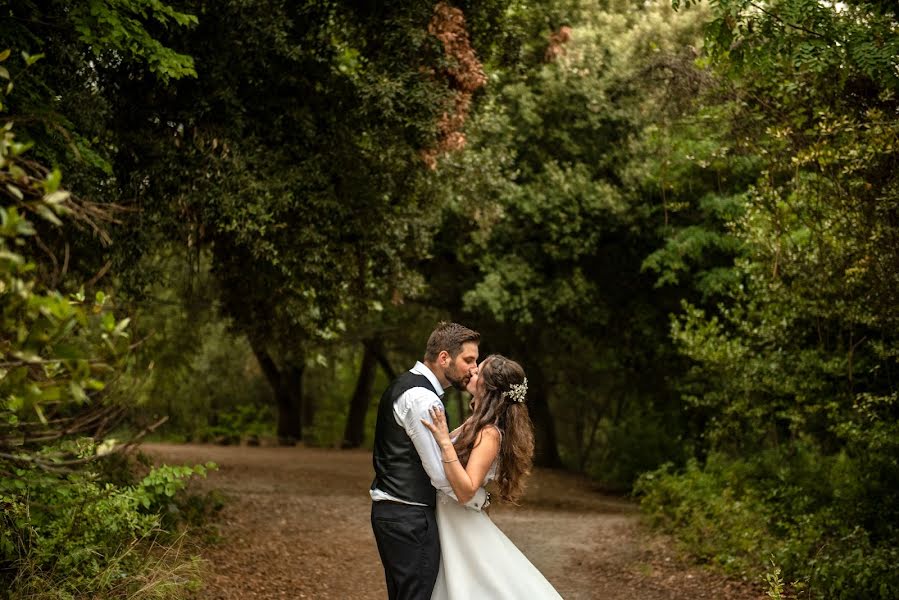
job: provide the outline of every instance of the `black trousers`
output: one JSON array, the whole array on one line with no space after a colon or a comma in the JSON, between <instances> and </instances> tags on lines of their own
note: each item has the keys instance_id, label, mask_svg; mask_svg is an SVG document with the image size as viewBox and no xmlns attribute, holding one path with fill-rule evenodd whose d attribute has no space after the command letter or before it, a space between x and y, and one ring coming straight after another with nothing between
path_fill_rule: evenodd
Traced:
<instances>
[{"instance_id":1,"label":"black trousers","mask_svg":"<svg viewBox=\"0 0 899 600\"><path fill-rule=\"evenodd\" d=\"M371 522L381 560L384 567L389 600L430 600L439 570L440 556L440 547L434 508L383 501L372 502Z\"/></svg>"}]
</instances>

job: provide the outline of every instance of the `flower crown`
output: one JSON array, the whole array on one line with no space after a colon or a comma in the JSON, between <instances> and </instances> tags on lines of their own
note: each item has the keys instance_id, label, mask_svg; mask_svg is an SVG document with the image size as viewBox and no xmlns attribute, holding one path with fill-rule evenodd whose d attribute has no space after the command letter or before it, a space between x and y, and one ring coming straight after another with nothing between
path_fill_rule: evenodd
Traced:
<instances>
[{"instance_id":1,"label":"flower crown","mask_svg":"<svg viewBox=\"0 0 899 600\"><path fill-rule=\"evenodd\" d=\"M528 386L528 381L525 377L521 384L515 384L511 385L509 390L502 392L501 397L502 399L508 398L514 402L523 403L526 397Z\"/></svg>"}]
</instances>

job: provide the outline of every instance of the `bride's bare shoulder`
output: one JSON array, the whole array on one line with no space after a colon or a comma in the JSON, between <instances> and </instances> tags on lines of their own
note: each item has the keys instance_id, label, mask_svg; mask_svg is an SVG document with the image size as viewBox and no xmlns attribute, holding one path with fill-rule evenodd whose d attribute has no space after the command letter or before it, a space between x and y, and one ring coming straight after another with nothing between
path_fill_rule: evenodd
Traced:
<instances>
[{"instance_id":1,"label":"bride's bare shoulder","mask_svg":"<svg viewBox=\"0 0 899 600\"><path fill-rule=\"evenodd\" d=\"M499 444L501 440L502 436L501 432L496 425L491 424L486 426L479 430L476 442L476 444L487 440Z\"/></svg>"}]
</instances>

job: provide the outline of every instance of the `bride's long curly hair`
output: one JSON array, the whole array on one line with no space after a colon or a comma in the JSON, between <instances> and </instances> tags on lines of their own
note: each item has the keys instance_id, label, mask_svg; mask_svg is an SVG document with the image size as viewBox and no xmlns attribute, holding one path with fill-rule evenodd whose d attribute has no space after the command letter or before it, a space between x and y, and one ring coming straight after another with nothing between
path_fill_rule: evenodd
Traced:
<instances>
[{"instance_id":1,"label":"bride's long curly hair","mask_svg":"<svg viewBox=\"0 0 899 600\"><path fill-rule=\"evenodd\" d=\"M510 391L511 386L522 384L526 375L520 364L501 355L489 355L482 363L479 372L478 393L484 393L477 403L472 401L473 413L463 426L454 444L460 462L465 466L483 428L492 425L497 426L502 433L496 479L501 499L515 504L524 490L526 477L530 474L533 462L534 446L533 426L526 403L517 402L504 393Z\"/></svg>"}]
</instances>

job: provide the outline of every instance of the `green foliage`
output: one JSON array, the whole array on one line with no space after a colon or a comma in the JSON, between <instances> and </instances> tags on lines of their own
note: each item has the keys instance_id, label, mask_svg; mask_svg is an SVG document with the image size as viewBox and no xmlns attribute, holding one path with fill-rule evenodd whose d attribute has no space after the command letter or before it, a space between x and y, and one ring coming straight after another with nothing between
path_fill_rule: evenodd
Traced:
<instances>
[{"instance_id":1,"label":"green foliage","mask_svg":"<svg viewBox=\"0 0 899 600\"><path fill-rule=\"evenodd\" d=\"M661 410L638 405L640 398L635 395L629 398L624 391L624 403L629 400L639 406L620 409L618 417L611 410L605 411L599 421L592 446L585 440L580 445L571 443L568 448L583 448L589 452L577 462L569 460L569 464L582 465L581 470L603 484L604 488L615 491L628 492L641 474L657 468L661 460L681 461L690 453L691 445L679 427L673 427L671 417ZM579 425L574 415L569 415L571 429L575 431L589 425L590 421L582 418ZM557 412L561 423L567 413L561 407Z\"/></svg>"},{"instance_id":2,"label":"green foliage","mask_svg":"<svg viewBox=\"0 0 899 600\"><path fill-rule=\"evenodd\" d=\"M178 252L169 249L142 257L140 268L149 273L162 272L157 283L146 288L141 303L141 317L137 325L139 335L146 340L139 350L140 356L151 367L138 389L139 414L148 416L164 414L170 418L160 433L166 437L198 441L227 440L234 442L252 436L270 437L272 430L271 391L245 338L234 332L231 322L220 314L214 282L206 268L201 267L195 273Z\"/></svg>"},{"instance_id":3,"label":"green foliage","mask_svg":"<svg viewBox=\"0 0 899 600\"><path fill-rule=\"evenodd\" d=\"M765 574L765 580L768 587L766 594L769 597L775 600L783 600L784 596L784 583L781 574L781 569L772 561L772 569Z\"/></svg>"},{"instance_id":4,"label":"green foliage","mask_svg":"<svg viewBox=\"0 0 899 600\"><path fill-rule=\"evenodd\" d=\"M654 289L655 276L640 269L647 256L662 243L667 216L659 197L659 160L654 160L669 115L683 110L669 101L678 74L697 71L683 49L699 40L702 15L679 16L664 2L637 3L557 2L514 18L530 34L521 64L495 73L488 94L467 133L469 147L449 159L437 182L451 209L444 226L445 247L439 245L435 256L455 255L456 275L434 294L440 298L462 296L450 310L466 309L493 347L522 360L534 386L531 398L548 404L552 414L533 406L541 449L554 443L545 428L557 423L561 457L573 468L594 472L609 485L627 488L639 472L676 455L683 427L670 383L682 366L667 339L667 313L676 308L677 292ZM570 26L570 38L547 49L550 39L560 38L562 24ZM686 178L700 170L691 162L679 161ZM651 444L635 441L643 436L662 436ZM708 187L705 181L697 181L695 190ZM678 426L658 427L665 420Z\"/></svg>"},{"instance_id":5,"label":"green foliage","mask_svg":"<svg viewBox=\"0 0 899 600\"><path fill-rule=\"evenodd\" d=\"M197 75L192 57L164 46L148 28L154 25L164 27L184 27L197 24L198 20L195 15L182 12L159 0L96 0L89 2L75 2L69 14L73 28L78 33L80 40L88 45L99 59L116 52L145 61L151 70L165 80Z\"/></svg>"},{"instance_id":6,"label":"green foliage","mask_svg":"<svg viewBox=\"0 0 899 600\"><path fill-rule=\"evenodd\" d=\"M752 0L722 0L715 3L716 16L709 29L708 41L711 55L719 59L721 65L742 77L750 75L757 85L767 87L776 93L775 100L788 102L793 108L800 108L803 101L817 95L818 91L867 79L877 86L895 90L899 84L895 68L899 45L895 35L895 6L890 9L877 1L853 0L840 5L802 0L781 0L763 3L761 7ZM802 73L802 78L789 77L790 73ZM818 96L816 103L832 100ZM801 108L804 112L814 109L813 105ZM850 103L854 100L843 98Z\"/></svg>"},{"instance_id":7,"label":"green foliage","mask_svg":"<svg viewBox=\"0 0 899 600\"><path fill-rule=\"evenodd\" d=\"M0 478L0 502L4 507L0 537L0 564L17 570L14 580L6 582L14 596L79 598L86 597L182 597L187 585L198 576L196 558L176 555L160 558L153 555L174 541L161 528L163 515L192 475L205 476L206 467L162 467L152 470L134 486L119 486L103 482L93 470L82 470L60 475L38 468L15 467L8 477ZM82 440L78 442L80 453L89 457L97 450L92 443ZM153 585L141 590L151 580Z\"/></svg>"},{"instance_id":8,"label":"green foliage","mask_svg":"<svg viewBox=\"0 0 899 600\"><path fill-rule=\"evenodd\" d=\"M243 440L249 440L257 443L260 438L273 438L275 429L270 406L241 404L212 414L212 423L201 429L198 435L199 439L213 441L217 443L238 444Z\"/></svg>"},{"instance_id":9,"label":"green foliage","mask_svg":"<svg viewBox=\"0 0 899 600\"><path fill-rule=\"evenodd\" d=\"M130 368L130 318L116 318L109 295L97 290L89 300L83 290L67 294L58 288L34 219L46 221L42 233L62 227L64 218L92 223L89 210L61 186L61 171L48 169L25 154L31 145L17 142L11 121L4 127L0 144L0 308L0 560L0 584L14 597L53 598L123 597L164 598L182 597L196 579L196 559L177 552L180 541L165 538L160 526L169 505L191 475L205 475L206 467L161 467L150 471L142 480L132 485L114 483L102 476L99 466L116 445L115 439L97 443L123 409L108 393Z\"/></svg>"},{"instance_id":10,"label":"green foliage","mask_svg":"<svg viewBox=\"0 0 899 600\"><path fill-rule=\"evenodd\" d=\"M67 203L71 194L59 188L61 176L58 171L48 171L23 157L27 146L16 141L10 122L4 129L0 149L0 178L4 203L0 210L0 335L0 447L9 449L25 444L52 420L68 416L71 412L96 404L98 396L115 377L127 355L130 318L117 319L107 305L108 297L99 291L89 301L82 291L67 296L46 285L32 257L36 249L33 243L36 230L28 217L33 215L56 225L62 224L60 218L78 207Z\"/></svg>"},{"instance_id":11,"label":"green foliage","mask_svg":"<svg viewBox=\"0 0 899 600\"><path fill-rule=\"evenodd\" d=\"M432 217L419 187L427 170L417 154L436 141L439 117L452 93L446 81L434 72L441 59L439 41L426 32L434 7L429 1L365 7L352 3L280 4L225 2L204 14L196 30L171 32L172 44L187 48L202 72L197 81L183 81L155 90L154 119L124 111L122 129L133 157L123 157L121 169L134 182L146 180L144 214L152 219L135 222L137 239L188 240L210 250L222 308L235 325L283 368L304 362L301 344L333 339L345 331L348 322L369 315L372 306L418 290L422 280L407 267L415 260L413 249L425 247ZM123 83L122 105L143 102L143 91Z\"/></svg>"},{"instance_id":12,"label":"green foliage","mask_svg":"<svg viewBox=\"0 0 899 600\"><path fill-rule=\"evenodd\" d=\"M824 457L820 448L798 442L742 459L716 453L708 456L703 466L694 460L687 463L685 470L673 470L670 465L644 475L634 490L642 494L641 505L653 523L675 534L690 552L735 574L764 573L769 560L773 560L794 583L790 586L799 592L830 598L894 598L899 585L893 565L899 552L895 546L895 515L888 512L871 513L871 496L871 484L890 482L890 475L873 467L867 458L852 458L848 452Z\"/></svg>"},{"instance_id":13,"label":"green foliage","mask_svg":"<svg viewBox=\"0 0 899 600\"><path fill-rule=\"evenodd\" d=\"M307 374L304 391L308 400L314 403L314 421L309 424L309 433L307 443L323 447L339 447L343 437L348 412L349 404L359 367L359 353L356 348L335 346L322 348L316 355L314 360L307 363ZM377 378L373 388L375 401L389 382L382 375ZM368 433L366 438L370 443L373 438L373 422L366 429ZM367 417L375 416L376 410L370 409Z\"/></svg>"},{"instance_id":14,"label":"green foliage","mask_svg":"<svg viewBox=\"0 0 899 600\"><path fill-rule=\"evenodd\" d=\"M707 213L700 226L679 223L666 248L647 260L646 267L660 271L660 284L714 265L716 247L701 241L710 228L728 242L734 257L712 292L696 284L703 295L684 303L682 313L672 320L672 337L693 364L680 386L694 419L703 424L702 453L710 452L704 463L689 463L685 471L660 471L641 480L645 507L701 556L744 572L762 572L770 555L788 580L803 581L807 595L829 598L890 598L899 593L899 581L890 567L898 553L899 457L895 374L899 328L896 311L899 267L896 121L896 69L895 11L878 2L851 2L840 5L786 0L777 2L716 1L707 35L708 59L725 93L722 108L705 113L730 142L723 156L732 165L755 164L759 174L738 197L740 207L724 223ZM669 257L685 237L699 242L682 248L683 262ZM732 525L712 532L714 520Z\"/></svg>"},{"instance_id":15,"label":"green foliage","mask_svg":"<svg viewBox=\"0 0 899 600\"><path fill-rule=\"evenodd\" d=\"M47 55L54 63L70 48L88 52L81 60L92 61L93 65L86 65L94 75L97 71L96 66L133 61L137 64L145 65L163 81L196 75L193 58L159 42L159 30L188 28L198 23L196 15L184 12L161 0L92 0L85 2L63 0L47 3L24 1L7 8L8 13L2 25L5 41L32 53L32 57L25 56L25 63ZM42 83L50 88L60 82L45 79Z\"/></svg>"},{"instance_id":16,"label":"green foliage","mask_svg":"<svg viewBox=\"0 0 899 600\"><path fill-rule=\"evenodd\" d=\"M684 470L680 472L673 470L670 464L643 475L635 486L635 492L643 494L641 505L654 524L675 532L692 554L705 561L713 561L728 568L733 572L759 572L761 566L775 548L775 542L767 527L773 520L768 508L758 497L755 489L746 492L746 465L723 464L714 455L707 459L704 469L695 459L688 461Z\"/></svg>"}]
</instances>

